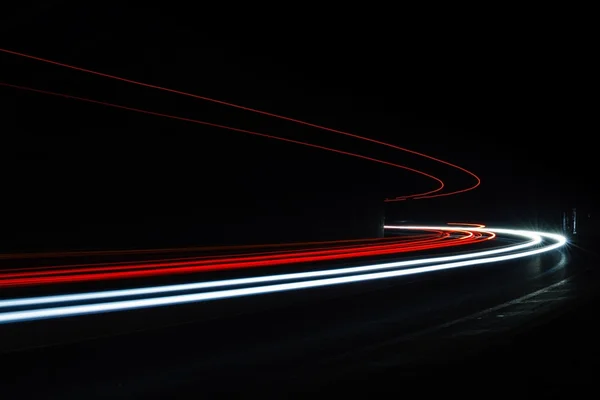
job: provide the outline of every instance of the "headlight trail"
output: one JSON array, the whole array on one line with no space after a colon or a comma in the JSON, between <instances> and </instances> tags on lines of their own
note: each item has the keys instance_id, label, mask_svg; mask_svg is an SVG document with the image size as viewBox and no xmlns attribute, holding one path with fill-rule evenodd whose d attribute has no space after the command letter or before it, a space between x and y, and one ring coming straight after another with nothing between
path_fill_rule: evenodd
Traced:
<instances>
[{"instance_id":1,"label":"headlight trail","mask_svg":"<svg viewBox=\"0 0 600 400\"><path fill-rule=\"evenodd\" d=\"M457 255L425 258L385 263L371 264L357 267L343 268L297 273L272 275L246 278L119 290L4 300L0 301L0 308L9 310L0 314L0 323L11 323L32 320L64 317L189 303L312 288L390 278L419 274L476 265L507 261L539 254L557 249L566 244L566 239L560 235L549 233L495 228L407 226L385 226L389 230L470 230L474 232L488 232L525 239L523 243L506 247ZM204 292L200 290L218 288L224 287L227 289ZM70 303L67 305L50 307L62 303ZM99 300L103 302L88 303Z\"/></svg>"},{"instance_id":2,"label":"headlight trail","mask_svg":"<svg viewBox=\"0 0 600 400\"><path fill-rule=\"evenodd\" d=\"M71 65L27 54L6 49L0 48L0 52L66 68L135 85L193 98L218 104L295 123L305 126L373 143L404 152L416 155L445 165L458 170L470 176L475 181L472 185L465 188L444 193L440 193L444 187L444 183L437 178L428 176L438 181L441 185L432 190L418 194L399 196L385 201L397 201L409 199L422 199L453 195L466 192L477 188L481 182L480 178L472 172L464 168L457 165L426 154L395 145L374 139L327 127L272 113L219 100L182 91L142 82ZM412 171L427 176L429 175L414 170Z\"/></svg>"}]
</instances>

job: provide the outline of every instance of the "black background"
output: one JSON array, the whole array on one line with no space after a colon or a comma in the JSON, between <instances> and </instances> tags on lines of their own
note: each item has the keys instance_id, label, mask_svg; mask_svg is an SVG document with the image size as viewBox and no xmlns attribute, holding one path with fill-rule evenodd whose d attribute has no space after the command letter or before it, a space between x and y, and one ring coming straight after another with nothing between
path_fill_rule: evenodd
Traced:
<instances>
[{"instance_id":1,"label":"black background","mask_svg":"<svg viewBox=\"0 0 600 400\"><path fill-rule=\"evenodd\" d=\"M538 216L554 221L567 206L593 207L595 200L593 131L590 123L591 103L587 103L589 58L573 30L562 25L512 14L509 20L491 21L485 14L465 21L409 11L291 7L279 10L160 7L139 7L129 2L110 3L34 2L3 7L0 47L271 112L385 141L456 163L480 175L483 183L476 191L448 198L389 204L385 210L389 219L466 218L471 220L535 222ZM240 133L2 87L2 154L4 243L52 246L56 232L69 232L56 246L98 246L100 242L90 231L105 239L126 231L120 245L131 245L131 235L157 242L218 242L326 236L374 235L384 209L382 199L432 189L435 182L405 171L322 151ZM413 156L326 132L207 102L144 88L1 53L0 81L272 134L360 153L427 171L442 178L450 191L473 183L462 173Z\"/></svg>"}]
</instances>

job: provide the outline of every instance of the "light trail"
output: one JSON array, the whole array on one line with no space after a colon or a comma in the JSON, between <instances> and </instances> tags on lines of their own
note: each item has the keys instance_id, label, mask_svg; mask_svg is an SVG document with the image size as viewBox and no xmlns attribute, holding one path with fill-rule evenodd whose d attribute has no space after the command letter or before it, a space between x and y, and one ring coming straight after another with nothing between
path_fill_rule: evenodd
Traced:
<instances>
[{"instance_id":1,"label":"light trail","mask_svg":"<svg viewBox=\"0 0 600 400\"><path fill-rule=\"evenodd\" d=\"M462 167L444 160L419 152L385 142L347 132L330 128L277 114L268 112L223 101L182 91L142 82L96 71L27 54L6 49L0 48L0 52L17 56L82 72L131 84L206 101L251 112L279 119L314 128L334 133L373 143L429 159L451 167L465 173L475 180L475 183L467 188L444 193L438 193L443 189L444 185L438 178L432 178L441 182L441 185L435 189L430 191L412 195L399 196L393 199L388 199L385 201L399 201L409 199L423 199L453 195L466 192L477 188L481 183L480 178L472 172ZM427 176L427 174L421 173L421 175Z\"/></svg>"},{"instance_id":2,"label":"light trail","mask_svg":"<svg viewBox=\"0 0 600 400\"><path fill-rule=\"evenodd\" d=\"M512 260L557 249L567 243L564 237L551 233L487 228L482 224L452 223L452 227L410 226L384 226L388 230L442 231L444 235L400 242L361 244L303 250L285 250L227 256L222 255L161 260L157 262L113 263L42 267L20 270L5 271L0 274L0 287L7 287L145 277L256 267L267 267L408 253L466 245L472 245L483 240L494 240L498 234L526 239L520 244L450 256L428 257L350 267L230 279L107 291L0 300L0 323L6 323L156 307L321 287L419 274L455 268ZM437 181L437 188L426 192L401 196L386 201L433 198L467 192L479 186L481 182L477 175L459 166L431 156L381 141L259 110L185 92L107 74L0 48L2 52L141 86L207 101L279 119L377 144L426 158L459 170L474 178L476 182L467 188L444 193L444 182L438 178L417 169L359 154L277 136L208 122L70 95L0 82L0 86L66 98L109 107L268 138L328 151L403 169ZM4 255L0 259L8 260L29 257ZM84 251L77 256L86 256Z\"/></svg>"},{"instance_id":3,"label":"light trail","mask_svg":"<svg viewBox=\"0 0 600 400\"><path fill-rule=\"evenodd\" d=\"M48 252L16 253L6 253L0 254L0 260L33 259L56 258L68 258L98 256L111 256L118 255L122 256L133 255L151 255L171 253L203 252L218 251L234 251L252 249L265 249L287 247L304 247L316 245L335 245L348 243L375 242L393 241L407 239L413 239L416 237L423 237L424 235L410 235L412 236L377 238L353 239L327 241L297 242L248 245L216 246L190 247L185 247L153 249L113 250L68 251ZM436 237L435 233L431 234L425 234L429 237Z\"/></svg>"},{"instance_id":4,"label":"light trail","mask_svg":"<svg viewBox=\"0 0 600 400\"><path fill-rule=\"evenodd\" d=\"M331 242L306 242L303 249L296 249L301 246L298 242L289 245L283 244L271 247L267 245L247 246L220 246L210 247L210 252L219 252L216 254L201 256L182 256L174 258L159 258L160 262L164 263L185 261L204 260L210 259L216 261L232 257L264 256L290 254L299 251L309 251L366 248L371 244L373 246L389 244L403 245L433 243L449 237L450 233L435 232L430 235L417 235L394 237L360 240L351 240L347 242L362 242L362 244L352 246L339 243ZM85 255L86 261L91 257L100 257L110 255L152 255L169 254L175 252L184 253L191 248L171 248L164 252L151 250L131 251L126 250L122 252L114 250L86 252L78 252L40 253L51 258L61 257L68 258L76 258ZM103 262L93 262L59 265L19 268L2 268L0 276L8 276L5 274L22 272L55 270L62 267L71 269L75 268L79 269L89 267L134 266L139 265L141 261ZM236 250L242 250L263 249L271 251L237 253ZM22 259L19 254L7 254L5 260ZM35 257L35 253L26 253L24 259L36 258L40 259L44 257ZM199 248L200 253L207 248ZM273 250L280 247L282 250ZM311 246L322 245L318 247Z\"/></svg>"},{"instance_id":5,"label":"light trail","mask_svg":"<svg viewBox=\"0 0 600 400\"><path fill-rule=\"evenodd\" d=\"M487 232L527 239L524 243L492 250L480 251L465 254L376 264L347 268L341 268L290 274L271 275L258 277L141 288L32 298L10 299L0 301L0 308L33 307L98 300L116 299L116 301L85 304L73 304L55 307L27 309L0 313L0 323L10 323L41 319L58 318L73 316L189 303L321 287L420 274L475 265L486 264L512 260L552 251L565 245L567 241L563 236L551 233L495 228L406 226L385 226L389 230L469 230L475 232ZM261 285L204 292L157 296L169 293L257 284ZM151 297L123 300L130 297L151 295Z\"/></svg>"},{"instance_id":6,"label":"light trail","mask_svg":"<svg viewBox=\"0 0 600 400\"><path fill-rule=\"evenodd\" d=\"M327 151L343 155L357 158L409 171L424 176L437 182L438 187L433 191L405 196L406 197L422 196L429 193L433 193L441 190L444 186L443 181L432 175L411 167L374 158L355 153L339 150L332 148L301 141L290 139L268 134L212 123L195 119L177 116L111 103L55 92L43 90L0 82L0 86L10 87L16 89L80 101L139 113L153 116L167 118L184 122L192 123L242 133L304 146ZM405 200L398 197L397 200Z\"/></svg>"},{"instance_id":7,"label":"light trail","mask_svg":"<svg viewBox=\"0 0 600 400\"><path fill-rule=\"evenodd\" d=\"M470 227L481 228L485 228L485 226L484 224L466 223L461 223L449 222L448 225L453 225Z\"/></svg>"},{"instance_id":8,"label":"light trail","mask_svg":"<svg viewBox=\"0 0 600 400\"><path fill-rule=\"evenodd\" d=\"M236 257L196 259L180 261L128 264L114 263L91 267L73 266L66 268L59 266L16 270L0 273L0 287L10 287L48 284L69 283L114 279L134 278L196 273L200 272L275 266L372 256L378 256L438 249L456 246L465 246L484 237L457 228L451 232L463 235L457 238L444 236L383 245L375 244L333 249L269 253L261 255L241 255Z\"/></svg>"}]
</instances>

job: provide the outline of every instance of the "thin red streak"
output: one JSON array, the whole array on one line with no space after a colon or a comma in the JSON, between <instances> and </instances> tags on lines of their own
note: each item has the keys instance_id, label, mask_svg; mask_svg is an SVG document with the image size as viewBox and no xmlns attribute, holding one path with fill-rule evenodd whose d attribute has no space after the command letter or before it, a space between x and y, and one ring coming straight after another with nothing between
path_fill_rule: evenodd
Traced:
<instances>
[{"instance_id":1,"label":"thin red streak","mask_svg":"<svg viewBox=\"0 0 600 400\"><path fill-rule=\"evenodd\" d=\"M470 227L482 228L485 228L485 225L481 224L469 223L451 222L446 223L449 225L465 226Z\"/></svg>"},{"instance_id":2,"label":"thin red streak","mask_svg":"<svg viewBox=\"0 0 600 400\"><path fill-rule=\"evenodd\" d=\"M181 274L220 270L225 270L241 268L245 268L262 267L338 259L346 257L344 254L338 254L324 256L296 258L291 257L280 260L265 260L239 263L199 266L189 266L159 269L152 268L143 270L99 273L78 275L73 275L46 277L12 278L12 279L0 280L0 287L62 283L69 283L85 281L116 279L157 276L171 274ZM452 241L435 245L424 246L411 249L411 251L462 245L470 243L472 240L463 240L456 243ZM394 249L386 249L388 250L368 251L363 251L359 253L354 253L353 257L366 256L373 256L389 254L393 254L398 250Z\"/></svg>"},{"instance_id":3,"label":"thin red streak","mask_svg":"<svg viewBox=\"0 0 600 400\"><path fill-rule=\"evenodd\" d=\"M355 239L330 241L298 242L251 245L221 246L193 247L170 248L156 249L122 250L101 250L79 251L52 252L42 253L10 253L0 254L0 260L5 260L35 258L40 259L47 258L70 257L93 256L132 255L141 255L152 254L197 252L210 251L228 251L250 249L287 247L293 247L345 243L369 242L376 241L387 241L404 240L421 237L432 237L431 233L421 235L408 235L400 237L375 238ZM438 235L443 233L439 230Z\"/></svg>"},{"instance_id":4,"label":"thin red streak","mask_svg":"<svg viewBox=\"0 0 600 400\"><path fill-rule=\"evenodd\" d=\"M63 283L112 279L158 276L160 275L194 273L209 271L243 268L262 267L307 262L337 259L346 257L346 254L337 254L333 255L312 257L290 257L280 260L262 260L242 263L238 262L226 264L214 265L191 265L157 269L155 264L148 264L144 270L133 270L125 268L117 272L102 272L90 274L82 274L78 273L69 275L55 276L38 276L22 278L16 278L0 280L0 286L15 286ZM434 245L426 245L416 246L410 249L406 248L405 251L410 251L425 250L444 247L462 245L475 241L472 237L470 240L466 240L460 241L456 239ZM353 257L371 256L398 253L397 249L387 249L383 250L354 252Z\"/></svg>"},{"instance_id":5,"label":"thin red streak","mask_svg":"<svg viewBox=\"0 0 600 400\"><path fill-rule=\"evenodd\" d=\"M477 236L472 232L468 231L458 231L466 234L467 235L460 238L462 240L472 238Z\"/></svg>"},{"instance_id":6,"label":"thin red streak","mask_svg":"<svg viewBox=\"0 0 600 400\"><path fill-rule=\"evenodd\" d=\"M145 261L137 260L138 261L104 262L97 262L82 264L72 264L48 266L20 268L6 269L2 270L3 274L13 273L22 273L28 271L41 271L54 270L58 268L68 268L72 269L90 267L101 267L137 265ZM160 262L165 263L184 261L204 260L209 259L216 260L225 258L257 256L279 254L289 254L299 250L290 250L249 253L242 253L234 256L225 254L209 256L193 256L161 259ZM450 237L450 232L432 231L432 233L437 232L435 236L430 235L424 236L418 240L407 240L403 237L401 241L391 243L396 244L405 245L411 242L416 243L432 243ZM326 247L320 248L311 248L308 250L318 250L329 249ZM368 247L368 245L358 246L358 248ZM351 246L344 246L343 248L352 248ZM341 246L335 248L342 248Z\"/></svg>"},{"instance_id":7,"label":"thin red streak","mask_svg":"<svg viewBox=\"0 0 600 400\"><path fill-rule=\"evenodd\" d=\"M226 129L237 132L249 134L296 144L328 151L358 158L410 171L425 176L438 182L439 186L438 191L444 187L444 183L436 177L419 170L402 165L389 162L358 154L335 149L300 141L275 136L248 130L221 125L193 119L166 114L140 109L104 102L65 94L47 91L0 82L0 86L4 86L22 90L82 101L101 105L140 113L150 115L168 118L186 122L194 123L217 128ZM422 194L409 195L412 196L418 196Z\"/></svg>"},{"instance_id":8,"label":"thin red streak","mask_svg":"<svg viewBox=\"0 0 600 400\"><path fill-rule=\"evenodd\" d=\"M228 258L235 259L246 257L281 255L291 254L300 250L291 250L273 251L266 252L244 253L235 255L225 254L202 256L192 256L160 259L160 262L169 262L210 260L215 261ZM107 262L97 262L82 264L65 264L61 266L48 266L8 269L3 269L0 277L7 273L29 271L50 270L59 267L79 268L93 266L133 265L137 265L141 262L146 262L139 260L135 261ZM387 246L399 246L417 243L434 243L448 238L450 235L446 233L438 237L426 240L424 239L407 242L393 242ZM353 246L344 246L334 247L334 249L344 249L344 251L370 247L373 245ZM325 247L304 250L304 252L310 251L327 250L331 250L331 248Z\"/></svg>"},{"instance_id":9,"label":"thin red streak","mask_svg":"<svg viewBox=\"0 0 600 400\"><path fill-rule=\"evenodd\" d=\"M465 189L457 190L452 192L433 194L443 190L443 185L435 190L417 195L403 196L385 201L397 201L409 198L421 199L447 196L466 192L477 188L481 183L480 177L465 168L429 155L377 140L307 122L276 114L210 98L172 89L99 72L26 54L5 49L0 48L0 51L10 54L27 58L55 65L120 81L145 87L190 97L215 103L260 114L327 131L378 144L416 155L450 166L468 174L476 180L475 184Z\"/></svg>"},{"instance_id":10,"label":"thin red streak","mask_svg":"<svg viewBox=\"0 0 600 400\"><path fill-rule=\"evenodd\" d=\"M313 257L325 255L342 254L349 258L366 249L373 251L389 249L396 249L398 253L414 249L420 246L430 245L445 239L442 237L428 240L412 241L405 243L396 243L384 245L366 245L355 247L344 247L331 250L326 248L318 251L290 252L276 252L234 257L229 256L196 258L182 259L185 261L173 260L161 260L161 262L140 264L138 263L121 263L95 264L93 268L82 268L90 265L81 265L71 266L67 269L57 269L58 267L46 267L44 268L51 271L37 272L41 270L36 268L16 270L0 273L0 279L16 277L51 275L56 275L74 272L78 273L110 270L156 268L192 265L198 266L212 264L210 265L229 264L236 262L245 262L261 260L272 260L283 259L291 257L298 259L304 257ZM115 265L118 267L110 268L105 268L111 265ZM471 237L468 234L460 239Z\"/></svg>"}]
</instances>

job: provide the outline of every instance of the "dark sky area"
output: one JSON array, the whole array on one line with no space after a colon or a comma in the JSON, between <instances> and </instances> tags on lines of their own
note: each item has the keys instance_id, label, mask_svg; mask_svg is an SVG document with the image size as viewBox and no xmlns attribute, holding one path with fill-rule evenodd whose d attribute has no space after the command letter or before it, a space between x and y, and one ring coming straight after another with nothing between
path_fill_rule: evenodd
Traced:
<instances>
[{"instance_id":1,"label":"dark sky area","mask_svg":"<svg viewBox=\"0 0 600 400\"><path fill-rule=\"evenodd\" d=\"M286 10L247 10L230 17L227 13L189 8L137 8L126 2L77 5L68 2L33 3L4 10L0 19L0 47L259 109L385 141L456 163L480 175L483 184L476 191L450 198L420 201L411 206L392 205L392 214L457 212L459 216L498 219L522 209L519 217L533 210L558 210L564 206L595 203L593 129L588 123L591 106L584 103L586 58L557 28L534 25L521 34L507 25L483 34L481 27L457 22L441 26L435 21L382 11L346 10L344 14ZM302 215L315 208L336 209L380 202L383 198L428 190L434 183L414 174L365 161L240 133L33 93L0 86L3 118L3 200L8 220L16 227L20 221L82 221L151 220L199 209L201 215L236 214L236 218L286 214ZM451 190L471 184L470 177L418 157L306 127L199 100L148 89L1 53L0 81L236 127L337 148L425 170L443 179Z\"/></svg>"}]
</instances>

